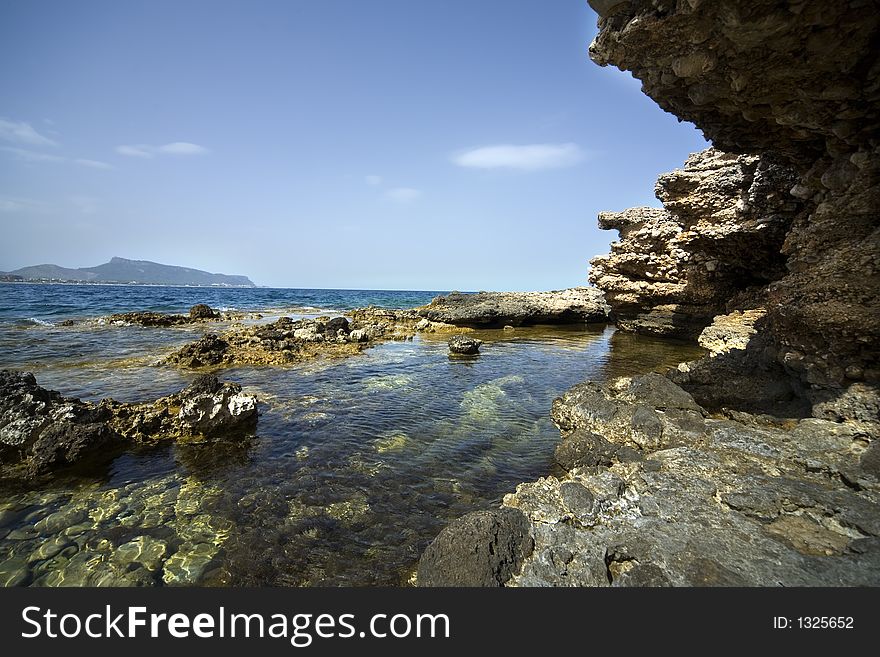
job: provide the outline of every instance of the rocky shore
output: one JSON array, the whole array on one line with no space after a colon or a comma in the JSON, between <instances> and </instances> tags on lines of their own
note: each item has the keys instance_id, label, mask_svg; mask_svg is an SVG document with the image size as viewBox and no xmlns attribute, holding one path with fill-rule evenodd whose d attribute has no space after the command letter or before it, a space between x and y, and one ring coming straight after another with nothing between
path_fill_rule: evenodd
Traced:
<instances>
[{"instance_id":1,"label":"rocky shore","mask_svg":"<svg viewBox=\"0 0 880 657\"><path fill-rule=\"evenodd\" d=\"M608 321L608 309L601 291L595 288L579 287L559 291L539 292L481 292L474 294L453 293L433 299L431 304L415 309L420 316L429 320L459 326L487 328L500 328L506 325L514 327L541 324L604 323Z\"/></svg>"},{"instance_id":2,"label":"rocky shore","mask_svg":"<svg viewBox=\"0 0 880 657\"><path fill-rule=\"evenodd\" d=\"M603 323L607 321L607 309L600 291L594 288L575 288L561 291L517 293L482 292L475 294L454 293L436 298L427 306L404 310L370 307L354 309L344 316L294 320L285 316L271 323L254 326L235 326L221 333L210 333L172 353L164 362L190 368L215 367L245 364L260 365L282 365L306 361L317 357L338 358L350 356L383 341L411 339L418 332L462 333L476 327L497 328L538 324L586 323Z\"/></svg>"},{"instance_id":3,"label":"rocky shore","mask_svg":"<svg viewBox=\"0 0 880 657\"><path fill-rule=\"evenodd\" d=\"M237 384L223 383L211 375L200 376L188 387L175 394L146 403L121 403L109 398L96 403L63 397L60 393L40 387L31 373L3 369L0 373L0 477L16 479L32 479L61 468L92 465L111 460L131 444L167 440L190 441L223 440L241 436L253 430L257 421L257 401L255 396L244 393Z\"/></svg>"},{"instance_id":4,"label":"rocky shore","mask_svg":"<svg viewBox=\"0 0 880 657\"><path fill-rule=\"evenodd\" d=\"M342 317L293 320L284 316L274 322L253 326L236 326L222 333L208 333L197 341L184 346L167 357L166 363L191 368L216 367L248 364L253 365L281 365L307 361L318 357L341 358L356 354L383 341L412 339L416 332L459 331L456 327L426 320L413 312L367 308L351 311L352 320Z\"/></svg>"},{"instance_id":5,"label":"rocky shore","mask_svg":"<svg viewBox=\"0 0 880 657\"><path fill-rule=\"evenodd\" d=\"M841 423L811 418L789 423L743 413L712 417L691 396L659 374L617 380L606 386L584 382L555 401L552 416L564 435L555 455L561 474L518 486L499 510L472 513L449 525L423 554L417 577L421 585L604 586L713 586L880 585L880 453L876 439L878 426L857 422Z\"/></svg>"},{"instance_id":6,"label":"rocky shore","mask_svg":"<svg viewBox=\"0 0 880 657\"><path fill-rule=\"evenodd\" d=\"M682 170L660 176L655 191L664 208L639 208L599 215L600 226L621 232L609 255L592 259L591 281L604 292L618 329L657 335L696 338L709 354L666 373L576 386L555 401L551 415L562 433L555 474L517 487L498 509L471 514L452 523L428 546L417 566L420 585L744 586L880 585L880 348L880 199L878 145L878 69L874 58L880 22L874 3L805 1L785 4L756 0L731 5L705 2L590 0L599 17L599 33L589 49L594 62L630 71L662 108L700 127L715 147L690 157Z\"/></svg>"},{"instance_id":7,"label":"rocky shore","mask_svg":"<svg viewBox=\"0 0 880 657\"><path fill-rule=\"evenodd\" d=\"M218 311L205 304L196 304L190 308L188 314L173 314L150 311L135 311L112 314L108 316L90 320L83 320L69 319L59 322L59 326L68 327L84 324L94 324L98 325L158 327L162 328L200 324L212 321L239 321L245 319L262 319L262 314L238 311Z\"/></svg>"}]
</instances>

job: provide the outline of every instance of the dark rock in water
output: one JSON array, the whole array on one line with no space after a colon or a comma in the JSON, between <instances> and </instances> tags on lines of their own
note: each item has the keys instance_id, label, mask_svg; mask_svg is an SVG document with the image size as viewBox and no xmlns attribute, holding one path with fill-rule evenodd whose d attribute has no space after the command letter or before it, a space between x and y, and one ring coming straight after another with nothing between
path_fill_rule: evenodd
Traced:
<instances>
[{"instance_id":1,"label":"dark rock in water","mask_svg":"<svg viewBox=\"0 0 880 657\"><path fill-rule=\"evenodd\" d=\"M349 321L344 317L337 317L329 320L326 324L324 330L325 335L328 337L336 338L340 330L345 334L349 333Z\"/></svg>"},{"instance_id":2,"label":"dark rock in water","mask_svg":"<svg viewBox=\"0 0 880 657\"><path fill-rule=\"evenodd\" d=\"M106 424L109 413L92 405L62 397L59 393L41 388L31 373L4 370L0 372L0 464L20 466L28 478L52 468L71 464L102 452L109 455L116 453L113 448L121 444L122 437Z\"/></svg>"},{"instance_id":3,"label":"dark rock in water","mask_svg":"<svg viewBox=\"0 0 880 657\"><path fill-rule=\"evenodd\" d=\"M31 454L28 465L29 472L34 475L47 471L52 468L73 464L79 462L101 450L105 450L105 456L113 456L121 445L121 436L105 423L100 422L84 424L58 420L45 428L30 447Z\"/></svg>"},{"instance_id":4,"label":"dark rock in water","mask_svg":"<svg viewBox=\"0 0 880 657\"><path fill-rule=\"evenodd\" d=\"M190 394L212 394L218 392L223 386L222 382L214 375L208 374L204 374L196 377L186 390Z\"/></svg>"},{"instance_id":5,"label":"dark rock in water","mask_svg":"<svg viewBox=\"0 0 880 657\"><path fill-rule=\"evenodd\" d=\"M241 386L221 382L210 376L197 378L193 384L179 393L141 404L128 404L106 399L96 404L62 396L58 393L40 387L31 373L3 370L0 374L0 476L31 478L61 467L109 460L117 455L131 440L144 441L175 439L225 438L253 429L257 419L256 398L241 392Z\"/></svg>"},{"instance_id":6,"label":"dark rock in water","mask_svg":"<svg viewBox=\"0 0 880 657\"><path fill-rule=\"evenodd\" d=\"M106 320L112 324L127 325L138 325L146 327L168 327L187 324L192 321L189 317L181 315L167 314L148 311L135 311L137 312L119 313L111 315Z\"/></svg>"},{"instance_id":7,"label":"dark rock in water","mask_svg":"<svg viewBox=\"0 0 880 657\"><path fill-rule=\"evenodd\" d=\"M220 317L220 313L214 310L209 306L205 304L196 304L190 308L189 314L190 320L212 319L216 319Z\"/></svg>"},{"instance_id":8,"label":"dark rock in water","mask_svg":"<svg viewBox=\"0 0 880 657\"><path fill-rule=\"evenodd\" d=\"M480 340L458 335L460 336L455 336L449 340L448 345L451 354L470 355L478 354L482 341Z\"/></svg>"},{"instance_id":9,"label":"dark rock in water","mask_svg":"<svg viewBox=\"0 0 880 657\"><path fill-rule=\"evenodd\" d=\"M191 307L188 315L159 313L150 311L140 311L112 314L105 320L112 324L123 325L136 325L148 327L170 327L202 322L208 320L220 319L223 315L205 304L198 304Z\"/></svg>"},{"instance_id":10,"label":"dark rock in water","mask_svg":"<svg viewBox=\"0 0 880 657\"><path fill-rule=\"evenodd\" d=\"M420 587L449 587L456 586L479 587L501 587L520 568L523 561L532 551L529 523L526 517L517 510L504 508L495 510L474 512L457 520L444 529L427 548L419 561L417 579Z\"/></svg>"},{"instance_id":11,"label":"dark rock in water","mask_svg":"<svg viewBox=\"0 0 880 657\"><path fill-rule=\"evenodd\" d=\"M413 313L403 325L396 325L394 311L388 311L388 321L377 322L374 314L365 309L357 314L361 319L351 323L344 317L323 317L294 320L286 316L270 323L251 326L233 326L219 335L210 333L171 354L165 362L192 368L245 364L266 365L281 365L303 361L321 356L342 357L359 353L381 339L403 339L415 334L414 323L421 319Z\"/></svg>"},{"instance_id":12,"label":"dark rock in water","mask_svg":"<svg viewBox=\"0 0 880 657\"><path fill-rule=\"evenodd\" d=\"M466 327L487 327L518 326L538 324L590 323L603 323L607 321L607 308L601 292L595 288L580 287L565 290L548 292L481 292L474 294L463 294L455 291L448 295L436 297L430 304L416 309L420 316L432 321Z\"/></svg>"},{"instance_id":13,"label":"dark rock in water","mask_svg":"<svg viewBox=\"0 0 880 657\"><path fill-rule=\"evenodd\" d=\"M229 343L215 333L208 333L195 342L184 346L174 354L174 362L178 363L187 367L195 368L218 365L225 361Z\"/></svg>"}]
</instances>

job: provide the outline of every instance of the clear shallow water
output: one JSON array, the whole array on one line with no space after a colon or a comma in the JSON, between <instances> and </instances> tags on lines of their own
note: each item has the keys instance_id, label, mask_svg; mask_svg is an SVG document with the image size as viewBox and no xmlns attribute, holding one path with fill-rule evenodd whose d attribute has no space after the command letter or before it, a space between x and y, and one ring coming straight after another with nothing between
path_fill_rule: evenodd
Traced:
<instances>
[{"instance_id":1,"label":"clear shallow water","mask_svg":"<svg viewBox=\"0 0 880 657\"><path fill-rule=\"evenodd\" d=\"M559 433L548 417L552 399L579 381L659 370L695 355L699 350L670 342L615 333L611 328L578 326L477 332L485 343L478 358L449 358L444 336L418 335L412 341L381 344L345 361L319 361L289 368L231 368L221 378L238 382L262 400L257 436L238 444L167 445L129 452L88 479L61 478L39 491L0 488L0 582L10 584L405 585L423 548L450 520L477 509L494 507L518 483L549 473ZM198 337L197 329L146 329L131 327L60 328L12 321L0 327L0 343L15 347L0 351L0 367L11 365L34 370L41 385L86 398L147 399L177 390L194 376L190 372L152 365L167 349ZM205 297L168 300L169 310L184 310ZM257 302L239 298L239 307L261 309ZM96 288L75 288L71 295L92 294ZM135 299L124 310L143 308L144 304ZM133 288L152 295L163 288Z\"/></svg>"}]
</instances>

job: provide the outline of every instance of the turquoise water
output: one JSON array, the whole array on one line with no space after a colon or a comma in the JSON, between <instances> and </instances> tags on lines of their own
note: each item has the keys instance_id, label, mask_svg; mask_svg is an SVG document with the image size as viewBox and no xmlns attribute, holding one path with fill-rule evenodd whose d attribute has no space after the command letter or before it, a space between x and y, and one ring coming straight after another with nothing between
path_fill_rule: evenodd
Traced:
<instances>
[{"instance_id":1,"label":"turquoise water","mask_svg":"<svg viewBox=\"0 0 880 657\"><path fill-rule=\"evenodd\" d=\"M347 360L314 362L288 367L236 367L220 373L259 397L261 414L256 435L242 442L205 445L169 445L133 450L88 477L60 478L38 491L0 486L0 582L11 585L406 585L423 548L451 520L473 510L493 507L520 482L549 474L559 433L548 417L552 399L577 382L662 369L695 355L698 349L668 341L620 334L609 328L583 325L476 332L485 343L478 358L450 360L443 335L419 334L411 341L383 343ZM107 396L131 402L174 392L194 377L193 373L155 364L162 354L197 337L204 327L161 329L95 326L59 327L19 321L38 306L51 313L51 301L28 289L29 299L14 311L16 291L2 290L5 324L0 325L0 365L33 370L42 385L91 400ZM209 299L194 288L128 288L122 301L114 288L67 287L64 314L81 316L153 307L159 310L184 310L198 301L250 309L307 306L360 306L379 293L322 291L305 304L303 291L279 291L267 302L264 290L205 290L218 295ZM385 304L423 303L435 293L396 293ZM100 298L106 288L113 298Z\"/></svg>"}]
</instances>

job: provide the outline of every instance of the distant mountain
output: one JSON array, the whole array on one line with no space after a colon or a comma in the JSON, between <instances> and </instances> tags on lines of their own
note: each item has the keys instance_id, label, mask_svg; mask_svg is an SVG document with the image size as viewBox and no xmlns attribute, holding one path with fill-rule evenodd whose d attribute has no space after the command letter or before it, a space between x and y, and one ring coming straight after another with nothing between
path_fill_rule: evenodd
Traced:
<instances>
[{"instance_id":1,"label":"distant mountain","mask_svg":"<svg viewBox=\"0 0 880 657\"><path fill-rule=\"evenodd\" d=\"M113 257L110 262L93 267L70 269L51 264L46 264L26 267L5 273L6 276L19 276L26 280L44 280L99 283L123 283L169 285L256 287L254 283L245 276L217 274L190 268L160 264L152 262Z\"/></svg>"}]
</instances>

